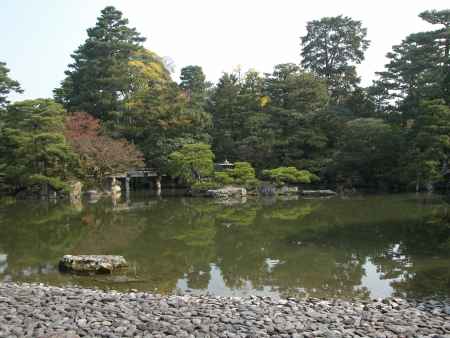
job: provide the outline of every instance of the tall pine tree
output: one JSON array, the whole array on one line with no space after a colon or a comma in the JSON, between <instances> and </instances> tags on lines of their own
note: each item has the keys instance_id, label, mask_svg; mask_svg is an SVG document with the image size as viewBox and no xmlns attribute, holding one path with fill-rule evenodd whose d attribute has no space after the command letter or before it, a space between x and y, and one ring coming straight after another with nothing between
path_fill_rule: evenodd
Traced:
<instances>
[{"instance_id":1,"label":"tall pine tree","mask_svg":"<svg viewBox=\"0 0 450 338\"><path fill-rule=\"evenodd\" d=\"M142 48L142 44L145 40L135 29L128 27L128 20L122 17L122 13L110 5L102 10L96 26L87 30L88 38L72 55L74 61L66 72L67 77L62 83L60 88L55 90L56 99L63 104L70 111L85 111L103 120L107 120L110 112L121 110L123 101L128 95L131 88L131 79L128 69L128 64L133 54Z\"/></svg>"},{"instance_id":2,"label":"tall pine tree","mask_svg":"<svg viewBox=\"0 0 450 338\"><path fill-rule=\"evenodd\" d=\"M389 62L385 67L385 71L377 73L381 78L375 83L383 94L385 106L390 106L391 110L401 112L399 118L404 123L411 119L415 119L420 112L420 104L424 100L444 99L449 105L450 65L449 49L450 41L450 10L442 11L429 11L421 13L420 17L433 24L445 26L436 30L411 34L400 44L393 47L392 51L387 54Z\"/></svg>"},{"instance_id":3,"label":"tall pine tree","mask_svg":"<svg viewBox=\"0 0 450 338\"><path fill-rule=\"evenodd\" d=\"M330 93L333 99L338 102L356 87L359 81L356 71L355 65L361 63L364 59L364 53L368 48L370 41L366 39L367 31L362 25L361 21L356 21L348 17L339 16L335 17L325 17L319 20L314 20L307 23L307 34L301 38L302 47L302 65L305 69L309 70L326 79Z\"/></svg>"}]
</instances>

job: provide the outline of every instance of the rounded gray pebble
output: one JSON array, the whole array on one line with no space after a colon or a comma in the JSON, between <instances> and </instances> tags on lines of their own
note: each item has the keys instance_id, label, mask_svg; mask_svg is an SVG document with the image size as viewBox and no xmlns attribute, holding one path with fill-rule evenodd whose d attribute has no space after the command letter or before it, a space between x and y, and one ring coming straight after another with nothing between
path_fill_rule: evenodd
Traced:
<instances>
[{"instance_id":1,"label":"rounded gray pebble","mask_svg":"<svg viewBox=\"0 0 450 338\"><path fill-rule=\"evenodd\" d=\"M441 337L450 338L450 299L407 300L396 298L369 301L365 300L322 300L313 298L300 300L290 298L279 300L266 297L231 298L227 297L180 295L163 296L141 292L121 293L71 287L55 287L33 284L0 283L0 337L17 337L76 338L85 336L92 337L236 337L337 337Z\"/></svg>"}]
</instances>

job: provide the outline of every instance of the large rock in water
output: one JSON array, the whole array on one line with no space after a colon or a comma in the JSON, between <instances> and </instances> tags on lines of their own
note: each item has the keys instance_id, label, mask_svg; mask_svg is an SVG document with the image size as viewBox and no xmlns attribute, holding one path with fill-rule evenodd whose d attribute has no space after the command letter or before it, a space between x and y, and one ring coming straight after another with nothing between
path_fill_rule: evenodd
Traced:
<instances>
[{"instance_id":1,"label":"large rock in water","mask_svg":"<svg viewBox=\"0 0 450 338\"><path fill-rule=\"evenodd\" d=\"M225 187L221 189L212 190L208 190L206 194L208 196L216 198L241 198L247 196L247 192L245 188L240 187L236 187L228 186L230 187Z\"/></svg>"},{"instance_id":2,"label":"large rock in water","mask_svg":"<svg viewBox=\"0 0 450 338\"><path fill-rule=\"evenodd\" d=\"M67 272L84 273L111 273L114 271L126 269L128 267L128 263L123 256L111 255L65 255L60 261L59 266L61 271Z\"/></svg>"}]
</instances>

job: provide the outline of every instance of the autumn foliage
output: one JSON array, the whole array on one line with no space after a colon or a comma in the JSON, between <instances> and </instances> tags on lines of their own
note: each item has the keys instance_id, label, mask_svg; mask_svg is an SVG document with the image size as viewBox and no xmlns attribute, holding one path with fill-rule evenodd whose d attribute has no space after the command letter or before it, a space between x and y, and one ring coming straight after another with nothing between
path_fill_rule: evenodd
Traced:
<instances>
[{"instance_id":1,"label":"autumn foliage","mask_svg":"<svg viewBox=\"0 0 450 338\"><path fill-rule=\"evenodd\" d=\"M100 121L87 113L81 112L72 113L66 120L65 125L65 137L70 143L74 150L80 157L81 163L81 167L88 177L97 180L101 180L106 176L113 174L122 173L132 168L139 168L144 166L143 155L134 145L123 139L114 139L101 133Z\"/></svg>"}]
</instances>

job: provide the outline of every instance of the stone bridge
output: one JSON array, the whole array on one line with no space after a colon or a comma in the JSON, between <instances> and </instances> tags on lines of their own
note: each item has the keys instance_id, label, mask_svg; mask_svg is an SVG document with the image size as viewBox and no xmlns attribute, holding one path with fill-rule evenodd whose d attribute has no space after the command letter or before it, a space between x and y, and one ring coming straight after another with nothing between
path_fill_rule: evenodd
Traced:
<instances>
[{"instance_id":1,"label":"stone bridge","mask_svg":"<svg viewBox=\"0 0 450 338\"><path fill-rule=\"evenodd\" d=\"M141 178L147 178L150 180L154 180L154 184L156 192L159 194L161 190L161 181L162 177L167 175L162 175L154 168L144 168L140 169L131 169L126 172L113 174L108 177L112 179L113 183L114 179L120 182L125 189L125 193L128 198L130 190L130 183L132 179Z\"/></svg>"}]
</instances>

